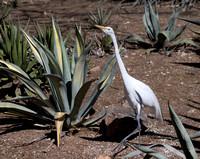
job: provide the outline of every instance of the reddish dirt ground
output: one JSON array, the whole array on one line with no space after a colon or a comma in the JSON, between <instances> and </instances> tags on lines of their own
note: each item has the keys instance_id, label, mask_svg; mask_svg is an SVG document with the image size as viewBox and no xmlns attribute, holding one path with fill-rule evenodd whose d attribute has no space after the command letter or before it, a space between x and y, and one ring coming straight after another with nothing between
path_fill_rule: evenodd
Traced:
<instances>
[{"instance_id":1,"label":"reddish dirt ground","mask_svg":"<svg viewBox=\"0 0 200 159\"><path fill-rule=\"evenodd\" d=\"M126 49L122 57L129 74L149 85L155 93L161 106L164 118L164 123L162 124L155 120L148 110L145 111L148 116L148 122L144 122L146 129L141 135L141 144L147 146L158 143L164 143L175 147L181 149L179 142L175 141L176 135L169 116L168 101L170 103L184 125L189 134L200 130L200 105L199 94L200 64L199 52L194 52L187 47L186 50L182 47L172 53L170 57L158 53L146 54L145 50L134 45L124 44ZM13 131L5 133L9 128L14 120L17 123L22 121L2 115L0 119L0 158L62 158L97 158L101 155L113 155L112 149L118 144L121 139L137 126L135 121L125 117L129 117L131 109L126 103L120 104L119 102L124 95L122 78L118 68L114 79L109 87L95 104L94 109L98 111L104 109L108 110L108 114L104 119L106 123L110 123L117 118L122 118L117 120L118 124L118 129L116 125L108 127L107 136L103 136L95 129L84 128L74 134L70 133L61 139L61 144L59 148L49 138L29 145L25 145L50 132L52 130L27 127L17 128ZM132 7L131 3L118 4L121 1L105 1L104 3L98 0L94 1L88 0L65 0L61 1L45 0L35 0L29 1L19 0L18 8L12 10L11 17L15 22L19 18L23 27L30 17L31 22L29 26L30 32L34 35L34 28L33 21L37 21L41 24L51 24L51 16L53 12L57 19L63 35L66 36L75 25L81 26L83 31L86 33L88 38L91 39L97 34L100 36L104 35L101 31L94 28L88 21L89 10L95 13L98 7L108 8L113 10L109 25L114 28L118 40L122 40L132 33L136 33L146 39L146 33L142 21L143 10L142 6ZM158 8L161 26L164 28L173 10L170 6L170 3L165 2ZM90 69L97 67L103 68L110 55L106 55L100 58L93 54L90 58ZM199 4L189 12L182 12L180 17L199 19L200 14L199 11L200 6ZM134 150L130 146L118 154L115 158L121 158ZM160 151L170 158L178 158L164 148L159 147L155 149ZM200 156L200 139L194 139L193 143L199 156ZM182 36L192 38L198 37L187 28ZM127 140L131 144L138 144L138 134ZM89 74L89 78L97 77L100 73L100 69ZM200 31L200 28L190 24L190 27ZM185 22L178 20L178 27ZM143 158L141 155L135 158Z\"/></svg>"}]
</instances>

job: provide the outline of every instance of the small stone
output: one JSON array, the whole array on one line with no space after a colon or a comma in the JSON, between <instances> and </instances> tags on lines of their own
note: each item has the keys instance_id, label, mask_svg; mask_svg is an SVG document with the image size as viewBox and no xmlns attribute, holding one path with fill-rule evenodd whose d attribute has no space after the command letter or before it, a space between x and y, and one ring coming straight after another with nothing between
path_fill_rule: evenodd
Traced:
<instances>
[{"instance_id":1,"label":"small stone","mask_svg":"<svg viewBox=\"0 0 200 159\"><path fill-rule=\"evenodd\" d=\"M100 71L100 66L96 66L92 68L90 70L91 74L92 73Z\"/></svg>"},{"instance_id":2,"label":"small stone","mask_svg":"<svg viewBox=\"0 0 200 159\"><path fill-rule=\"evenodd\" d=\"M96 159L112 159L113 157L105 155L101 155Z\"/></svg>"}]
</instances>

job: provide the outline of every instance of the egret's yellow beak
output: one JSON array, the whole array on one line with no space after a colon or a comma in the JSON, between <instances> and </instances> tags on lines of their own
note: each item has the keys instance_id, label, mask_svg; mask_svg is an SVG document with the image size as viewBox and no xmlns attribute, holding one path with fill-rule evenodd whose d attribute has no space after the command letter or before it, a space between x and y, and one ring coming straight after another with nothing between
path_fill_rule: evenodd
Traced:
<instances>
[{"instance_id":1,"label":"egret's yellow beak","mask_svg":"<svg viewBox=\"0 0 200 159\"><path fill-rule=\"evenodd\" d=\"M106 29L106 27L98 25L94 25L98 28L101 29Z\"/></svg>"}]
</instances>

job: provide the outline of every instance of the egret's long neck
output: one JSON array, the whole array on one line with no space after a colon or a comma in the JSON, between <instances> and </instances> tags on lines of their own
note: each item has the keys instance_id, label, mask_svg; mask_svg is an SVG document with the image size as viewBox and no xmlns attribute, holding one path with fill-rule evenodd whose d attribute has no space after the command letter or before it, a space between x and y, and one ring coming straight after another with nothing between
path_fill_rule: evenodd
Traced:
<instances>
[{"instance_id":1,"label":"egret's long neck","mask_svg":"<svg viewBox=\"0 0 200 159\"><path fill-rule=\"evenodd\" d=\"M119 50L117 42L115 35L111 35L111 39L112 38L115 50L116 57L120 70L120 71L122 75L123 79L127 79L126 78L128 74L125 67L123 62L119 53Z\"/></svg>"}]
</instances>

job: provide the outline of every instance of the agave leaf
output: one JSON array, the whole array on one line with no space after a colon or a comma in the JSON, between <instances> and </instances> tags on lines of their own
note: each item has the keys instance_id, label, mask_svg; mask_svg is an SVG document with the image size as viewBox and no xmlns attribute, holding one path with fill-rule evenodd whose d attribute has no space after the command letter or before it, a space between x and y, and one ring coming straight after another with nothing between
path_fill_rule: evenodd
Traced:
<instances>
[{"instance_id":1,"label":"agave leaf","mask_svg":"<svg viewBox=\"0 0 200 159\"><path fill-rule=\"evenodd\" d=\"M10 32L10 38L11 44L13 44L15 39L15 32L14 27L12 21L9 22Z\"/></svg>"},{"instance_id":2,"label":"agave leaf","mask_svg":"<svg viewBox=\"0 0 200 159\"><path fill-rule=\"evenodd\" d=\"M176 30L175 32L171 33L169 37L169 41L173 41L175 39L184 31L188 24L184 24L186 25L183 25Z\"/></svg>"},{"instance_id":3,"label":"agave leaf","mask_svg":"<svg viewBox=\"0 0 200 159\"><path fill-rule=\"evenodd\" d=\"M176 24L177 18L181 12L184 7L185 4L183 3L176 11L176 7L174 10L171 16L169 21L168 22L168 23L165 28L165 30L169 31L170 32L174 32Z\"/></svg>"},{"instance_id":4,"label":"agave leaf","mask_svg":"<svg viewBox=\"0 0 200 159\"><path fill-rule=\"evenodd\" d=\"M78 56L79 58L80 56L83 52L84 46L83 40L77 26L76 25L75 32L75 42L74 49L76 54L75 55L77 56L75 56L77 60Z\"/></svg>"},{"instance_id":5,"label":"agave leaf","mask_svg":"<svg viewBox=\"0 0 200 159\"><path fill-rule=\"evenodd\" d=\"M14 64L1 60L0 59L0 63L1 63L5 64L8 68L21 74L27 78L27 79L31 79L29 77L21 68Z\"/></svg>"},{"instance_id":6,"label":"agave leaf","mask_svg":"<svg viewBox=\"0 0 200 159\"><path fill-rule=\"evenodd\" d=\"M26 100L30 102L35 104L34 107L38 107L40 109L42 108L43 109L50 115L53 117L54 117L55 113L54 107L49 100L42 100L34 97L28 96L19 96L15 97L9 100L10 101L17 101L15 100L24 101L22 100L26 101Z\"/></svg>"},{"instance_id":7,"label":"agave leaf","mask_svg":"<svg viewBox=\"0 0 200 159\"><path fill-rule=\"evenodd\" d=\"M3 29L1 25L0 27L1 36L4 42L5 40L6 42L6 34Z\"/></svg>"},{"instance_id":8,"label":"agave leaf","mask_svg":"<svg viewBox=\"0 0 200 159\"><path fill-rule=\"evenodd\" d=\"M199 46L194 43L191 39L187 38L182 38L184 39L179 39L174 42L173 41L173 45L178 45L189 44L190 45L198 48Z\"/></svg>"},{"instance_id":9,"label":"agave leaf","mask_svg":"<svg viewBox=\"0 0 200 159\"><path fill-rule=\"evenodd\" d=\"M200 31L197 31L192 29L188 27L191 31L198 35L200 35Z\"/></svg>"},{"instance_id":10,"label":"agave leaf","mask_svg":"<svg viewBox=\"0 0 200 159\"><path fill-rule=\"evenodd\" d=\"M20 22L19 22L17 30L16 43L17 47L18 59L17 65L20 66L22 65L23 61L23 56L22 47L22 43L20 42L21 38L20 40L21 37L20 32Z\"/></svg>"},{"instance_id":11,"label":"agave leaf","mask_svg":"<svg viewBox=\"0 0 200 159\"><path fill-rule=\"evenodd\" d=\"M9 112L9 113L18 115L34 119L35 120L39 120L39 121L43 120L50 121L51 123L52 119L49 118L44 116L39 115L38 113L30 109L25 107L25 106L18 104L7 102L0 102L0 111L5 112Z\"/></svg>"},{"instance_id":12,"label":"agave leaf","mask_svg":"<svg viewBox=\"0 0 200 159\"><path fill-rule=\"evenodd\" d=\"M138 145L134 145L134 147L135 147L141 151L145 153L149 156L155 157L159 159L168 159L168 158L159 152L155 152L157 151L151 149L148 147L146 147Z\"/></svg>"},{"instance_id":13,"label":"agave leaf","mask_svg":"<svg viewBox=\"0 0 200 159\"><path fill-rule=\"evenodd\" d=\"M198 159L198 157L195 150L191 140L190 139L190 138L187 132L177 115L172 108L170 104L168 104L171 118L173 125L176 131L176 133L178 137L180 143L184 153L187 159L188 158Z\"/></svg>"},{"instance_id":14,"label":"agave leaf","mask_svg":"<svg viewBox=\"0 0 200 159\"><path fill-rule=\"evenodd\" d=\"M96 24L98 24L97 18L90 10L90 14L92 15L89 16L92 21Z\"/></svg>"},{"instance_id":15,"label":"agave leaf","mask_svg":"<svg viewBox=\"0 0 200 159\"><path fill-rule=\"evenodd\" d=\"M18 63L18 59L17 48L15 40L13 43L12 56L13 60L12 60L14 64L17 64Z\"/></svg>"},{"instance_id":16,"label":"agave leaf","mask_svg":"<svg viewBox=\"0 0 200 159\"><path fill-rule=\"evenodd\" d=\"M187 22L188 22L198 25L200 25L200 21L198 20L189 19L183 18L178 18Z\"/></svg>"},{"instance_id":17,"label":"agave leaf","mask_svg":"<svg viewBox=\"0 0 200 159\"><path fill-rule=\"evenodd\" d=\"M132 37L125 40L132 42L133 41L141 43L145 43L147 42L138 35L136 34L133 34L134 37Z\"/></svg>"},{"instance_id":18,"label":"agave leaf","mask_svg":"<svg viewBox=\"0 0 200 159\"><path fill-rule=\"evenodd\" d=\"M38 47L33 39L22 29L22 31L28 42L32 50L32 52L33 52L35 57L40 64L45 68L45 63L48 63L46 57L41 55L44 55L40 53L43 51Z\"/></svg>"},{"instance_id":19,"label":"agave leaf","mask_svg":"<svg viewBox=\"0 0 200 159\"><path fill-rule=\"evenodd\" d=\"M111 10L105 18L103 22L103 23L105 26L111 17L112 11L113 10Z\"/></svg>"},{"instance_id":20,"label":"agave leaf","mask_svg":"<svg viewBox=\"0 0 200 159\"><path fill-rule=\"evenodd\" d=\"M0 59L4 60L3 56L4 54L3 50L0 49Z\"/></svg>"},{"instance_id":21,"label":"agave leaf","mask_svg":"<svg viewBox=\"0 0 200 159\"><path fill-rule=\"evenodd\" d=\"M65 85L68 81L72 81L71 80L70 63L69 60L65 47L64 42L62 38L61 33L59 27L55 22L53 18L52 19L53 28L54 36L54 54L60 67L61 72L62 72L65 83Z\"/></svg>"},{"instance_id":22,"label":"agave leaf","mask_svg":"<svg viewBox=\"0 0 200 159\"><path fill-rule=\"evenodd\" d=\"M60 41L58 33L56 27L55 29L55 24L53 19L52 21L53 26L54 38L55 38L54 41L55 41L54 48L55 49L54 54L60 67L61 72L63 73L63 69L64 71L63 66L63 59L62 54L63 56L60 44Z\"/></svg>"},{"instance_id":23,"label":"agave leaf","mask_svg":"<svg viewBox=\"0 0 200 159\"><path fill-rule=\"evenodd\" d=\"M145 12L143 16L143 22L148 36L150 40L154 42L155 40L156 42L156 38L154 36L152 28L153 27L151 23L150 18L149 19L150 15L149 12L147 8L147 5L146 2L144 6Z\"/></svg>"},{"instance_id":24,"label":"agave leaf","mask_svg":"<svg viewBox=\"0 0 200 159\"><path fill-rule=\"evenodd\" d=\"M73 106L75 97L78 91L82 86L85 80L85 74L87 74L87 72L85 72L86 59L86 55L84 54L82 54L79 58L76 64L75 69L73 76L72 85L72 101L71 105ZM72 108L73 110L73 107Z\"/></svg>"},{"instance_id":25,"label":"agave leaf","mask_svg":"<svg viewBox=\"0 0 200 159\"><path fill-rule=\"evenodd\" d=\"M72 29L64 40L64 46L67 47L68 42L71 37L72 33Z\"/></svg>"},{"instance_id":26,"label":"agave leaf","mask_svg":"<svg viewBox=\"0 0 200 159\"><path fill-rule=\"evenodd\" d=\"M44 64L45 67L44 68L46 72L46 73L51 74L56 74L62 76L61 70L60 69L58 63L50 50L48 49L41 43L36 39L34 40L36 41L34 41L38 47L38 49L42 50L40 52L41 56L42 55L41 57L44 57L44 62L45 66Z\"/></svg>"},{"instance_id":27,"label":"agave leaf","mask_svg":"<svg viewBox=\"0 0 200 159\"><path fill-rule=\"evenodd\" d=\"M200 137L200 131L197 132L189 135L191 139L198 138Z\"/></svg>"},{"instance_id":28,"label":"agave leaf","mask_svg":"<svg viewBox=\"0 0 200 159\"><path fill-rule=\"evenodd\" d=\"M25 71L28 72L30 70L31 70L32 67L37 63L37 59L35 59L30 62L28 64Z\"/></svg>"},{"instance_id":29,"label":"agave leaf","mask_svg":"<svg viewBox=\"0 0 200 159\"><path fill-rule=\"evenodd\" d=\"M66 86L63 78L57 75L53 74L48 74L44 75L48 78L49 78L49 79L54 87L55 91L56 91L55 94L57 97L59 102L60 110L58 108L58 111L66 112L68 115L70 112L70 107L68 101L67 91L67 87Z\"/></svg>"},{"instance_id":30,"label":"agave leaf","mask_svg":"<svg viewBox=\"0 0 200 159\"><path fill-rule=\"evenodd\" d=\"M83 51L78 59L76 63L75 68L73 75L72 86L72 96L71 100L72 98L71 104L72 108L70 109L73 109L74 101L76 95L79 90L85 82L88 70L88 68L86 56L87 55L92 43L93 42L90 42L87 47L83 49Z\"/></svg>"},{"instance_id":31,"label":"agave leaf","mask_svg":"<svg viewBox=\"0 0 200 159\"><path fill-rule=\"evenodd\" d=\"M99 120L103 118L106 114L106 110L102 110L96 117L91 119L91 120L88 121L83 123L84 126L89 126L95 123Z\"/></svg>"},{"instance_id":32,"label":"agave leaf","mask_svg":"<svg viewBox=\"0 0 200 159\"><path fill-rule=\"evenodd\" d=\"M41 28L38 22L37 23L37 27L35 23L34 24L35 29L39 40L40 42L44 40L42 39L43 31L42 33Z\"/></svg>"},{"instance_id":33,"label":"agave leaf","mask_svg":"<svg viewBox=\"0 0 200 159\"><path fill-rule=\"evenodd\" d=\"M149 12L150 16L150 18L149 16L152 26L153 32L156 38L157 36L160 32L160 27L158 14L155 14L157 13L157 3L155 3L156 11L156 13L154 11L152 8L152 6L149 0L148 2L149 8L150 14Z\"/></svg>"},{"instance_id":34,"label":"agave leaf","mask_svg":"<svg viewBox=\"0 0 200 159\"><path fill-rule=\"evenodd\" d=\"M151 145L146 147L149 148L160 146L163 146L164 147L171 152L184 159L185 159L185 158L184 154L179 151L173 147L169 145L161 143L157 144ZM128 158L134 157L143 153L143 152L139 150L135 150L137 151L134 151L124 157L123 158L123 159Z\"/></svg>"},{"instance_id":35,"label":"agave leaf","mask_svg":"<svg viewBox=\"0 0 200 159\"><path fill-rule=\"evenodd\" d=\"M102 8L98 8L97 12L98 12L99 21L98 24L102 24L102 15L101 11L102 13Z\"/></svg>"},{"instance_id":36,"label":"agave leaf","mask_svg":"<svg viewBox=\"0 0 200 159\"><path fill-rule=\"evenodd\" d=\"M93 80L88 81L81 87L76 95L74 102L74 105L72 110L70 114L70 120L72 121L77 118L78 111L79 111L83 100L89 89L91 85L95 80L96 79L91 79Z\"/></svg>"}]
</instances>

